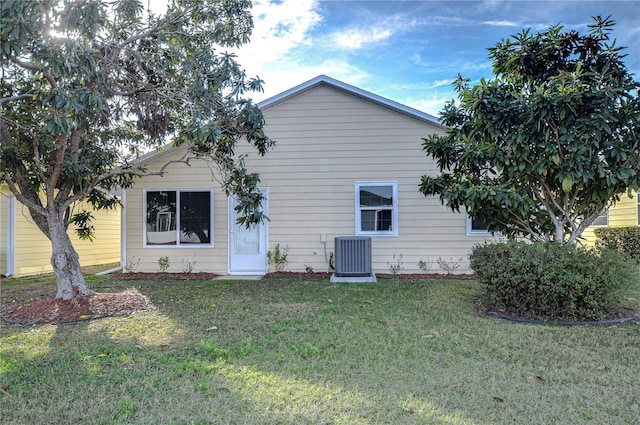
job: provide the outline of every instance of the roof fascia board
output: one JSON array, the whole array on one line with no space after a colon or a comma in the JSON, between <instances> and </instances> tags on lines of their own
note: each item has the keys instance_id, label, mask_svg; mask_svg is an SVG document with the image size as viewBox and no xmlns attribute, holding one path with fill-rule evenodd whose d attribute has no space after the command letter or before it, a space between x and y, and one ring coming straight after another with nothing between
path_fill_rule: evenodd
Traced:
<instances>
[{"instance_id":1,"label":"roof fascia board","mask_svg":"<svg viewBox=\"0 0 640 425\"><path fill-rule=\"evenodd\" d=\"M174 152L186 146L184 144L176 146L177 145L167 144L162 147L158 150L155 150L148 152L133 160L133 163L137 165L146 165Z\"/></svg>"}]
</instances>

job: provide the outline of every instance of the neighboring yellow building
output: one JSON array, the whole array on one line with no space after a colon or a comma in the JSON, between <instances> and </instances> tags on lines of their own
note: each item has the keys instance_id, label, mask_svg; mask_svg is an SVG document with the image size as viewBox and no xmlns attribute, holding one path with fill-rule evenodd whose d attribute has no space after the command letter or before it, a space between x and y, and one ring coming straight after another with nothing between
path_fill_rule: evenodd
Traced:
<instances>
[{"instance_id":1,"label":"neighboring yellow building","mask_svg":"<svg viewBox=\"0 0 640 425\"><path fill-rule=\"evenodd\" d=\"M6 276L13 276L18 277L53 272L50 264L51 250L51 242L34 224L27 208L17 201L13 195L4 187L0 187L0 274ZM93 211L94 216L95 238L93 242L79 239L70 226L69 232L73 244L80 257L81 266L87 266L116 263L120 263L121 217L121 212L118 208L113 210Z\"/></svg>"},{"instance_id":2,"label":"neighboring yellow building","mask_svg":"<svg viewBox=\"0 0 640 425\"><path fill-rule=\"evenodd\" d=\"M627 194L622 195L621 199L604 214L597 219L595 223L586 230L583 234L583 244L591 246L595 244L596 238L594 232L597 227L618 227L635 226L640 225L638 209L638 193L634 192L630 198Z\"/></svg>"}]
</instances>

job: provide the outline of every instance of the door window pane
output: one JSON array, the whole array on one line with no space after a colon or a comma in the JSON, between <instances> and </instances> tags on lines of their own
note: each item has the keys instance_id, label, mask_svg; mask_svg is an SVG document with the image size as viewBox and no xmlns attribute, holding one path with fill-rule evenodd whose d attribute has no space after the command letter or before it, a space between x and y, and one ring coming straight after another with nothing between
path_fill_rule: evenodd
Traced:
<instances>
[{"instance_id":1,"label":"door window pane","mask_svg":"<svg viewBox=\"0 0 640 425\"><path fill-rule=\"evenodd\" d=\"M260 227L256 225L249 228L243 225L235 224L235 254L256 254L260 253Z\"/></svg>"}]
</instances>

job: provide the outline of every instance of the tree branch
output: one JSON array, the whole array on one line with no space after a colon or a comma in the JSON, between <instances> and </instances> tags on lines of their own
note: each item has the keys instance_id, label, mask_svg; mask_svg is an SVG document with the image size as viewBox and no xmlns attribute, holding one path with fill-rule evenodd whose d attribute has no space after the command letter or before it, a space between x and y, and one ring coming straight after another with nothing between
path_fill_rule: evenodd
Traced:
<instances>
[{"instance_id":1,"label":"tree branch","mask_svg":"<svg viewBox=\"0 0 640 425\"><path fill-rule=\"evenodd\" d=\"M23 61L13 56L12 55L9 59L16 64L28 70L37 71L41 71L53 89L58 88L55 80L50 72L44 69L37 65L30 62Z\"/></svg>"},{"instance_id":2,"label":"tree branch","mask_svg":"<svg viewBox=\"0 0 640 425\"><path fill-rule=\"evenodd\" d=\"M71 163L77 164L79 160L79 156L80 144L82 139L82 135L84 131L88 127L88 123L84 122L80 126L80 127L72 131L71 136L71 140L67 150L69 151L69 159ZM61 188L55 198L58 200L66 199L69 195L73 188L73 184L65 184L63 188Z\"/></svg>"},{"instance_id":3,"label":"tree branch","mask_svg":"<svg viewBox=\"0 0 640 425\"><path fill-rule=\"evenodd\" d=\"M68 136L65 134L61 134L56 144L56 152L54 160L50 165L48 172L49 177L46 183L47 201L49 205L53 205L55 189L57 186L64 162L64 158L68 145Z\"/></svg>"},{"instance_id":4,"label":"tree branch","mask_svg":"<svg viewBox=\"0 0 640 425\"><path fill-rule=\"evenodd\" d=\"M25 99L33 98L35 96L32 94L25 93L20 95L4 98L0 99L0 106L8 102L17 101Z\"/></svg>"},{"instance_id":5,"label":"tree branch","mask_svg":"<svg viewBox=\"0 0 640 425\"><path fill-rule=\"evenodd\" d=\"M32 136L32 146L34 154L34 160L36 172L39 180L44 184L47 180L47 179L43 172L39 147L39 142L37 136Z\"/></svg>"},{"instance_id":6,"label":"tree branch","mask_svg":"<svg viewBox=\"0 0 640 425\"><path fill-rule=\"evenodd\" d=\"M137 41L150 37L159 33L170 26L180 23L182 21L186 22L185 13L181 13L167 14L163 20L159 22L154 26L143 32L131 36L120 43L112 46L113 48L110 54L105 59L108 63L113 63L119 55L122 49L126 46L136 42Z\"/></svg>"},{"instance_id":7,"label":"tree branch","mask_svg":"<svg viewBox=\"0 0 640 425\"><path fill-rule=\"evenodd\" d=\"M26 206L31 210L35 211L40 214L46 214L46 209L40 205L34 202L29 198L23 195L23 193L19 190L14 181L5 174L0 171L0 182L5 182L10 191L14 196L17 200Z\"/></svg>"},{"instance_id":8,"label":"tree branch","mask_svg":"<svg viewBox=\"0 0 640 425\"><path fill-rule=\"evenodd\" d=\"M127 169L121 167L108 172L94 178L87 186L82 189L77 191L61 203L62 208L66 208L74 203L83 199L94 189L99 186L104 181L119 175L125 175L138 177L157 176L163 176L169 166L173 164L180 163L189 165L190 153L188 150L178 159L169 161L163 164L159 170L151 172L133 168Z\"/></svg>"}]
</instances>

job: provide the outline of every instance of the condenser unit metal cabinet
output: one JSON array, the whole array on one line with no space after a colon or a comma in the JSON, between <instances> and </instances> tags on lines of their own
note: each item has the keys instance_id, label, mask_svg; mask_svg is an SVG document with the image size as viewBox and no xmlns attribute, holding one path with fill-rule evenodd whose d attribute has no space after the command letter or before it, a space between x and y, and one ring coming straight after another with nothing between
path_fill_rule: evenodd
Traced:
<instances>
[{"instance_id":1,"label":"condenser unit metal cabinet","mask_svg":"<svg viewBox=\"0 0 640 425\"><path fill-rule=\"evenodd\" d=\"M373 275L372 270L372 244L371 237L365 236L342 236L335 238L335 276L340 277L369 277Z\"/></svg>"}]
</instances>

